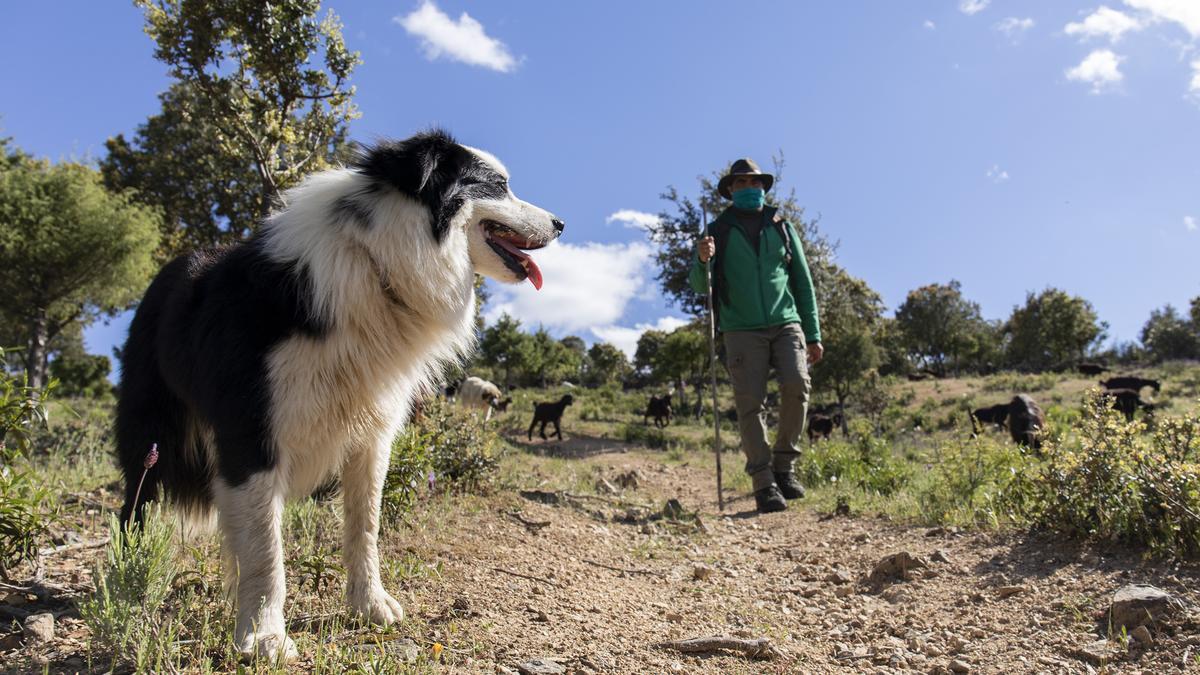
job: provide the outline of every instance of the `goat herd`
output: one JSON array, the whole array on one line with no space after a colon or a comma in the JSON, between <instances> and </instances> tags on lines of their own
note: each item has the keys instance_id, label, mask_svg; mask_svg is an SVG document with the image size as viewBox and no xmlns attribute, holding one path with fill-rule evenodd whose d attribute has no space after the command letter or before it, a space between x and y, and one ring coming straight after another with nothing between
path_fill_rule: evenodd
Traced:
<instances>
[{"instance_id":1,"label":"goat herd","mask_svg":"<svg viewBox=\"0 0 1200 675\"><path fill-rule=\"evenodd\" d=\"M1045 425L1045 414L1031 396L1018 393L1010 401L972 410L970 414L973 432L978 433L989 426L1000 429L1007 428L1014 442L1037 449L1041 444L1041 432ZM485 420L490 419L493 412L505 412L513 398L503 396L497 385L477 377L468 377L445 386L444 395L450 401L456 400L467 409L485 411ZM1099 381L1112 408L1124 414L1130 422L1138 410L1150 412L1156 405L1143 399L1140 392L1149 386L1156 394L1162 389L1160 381L1132 376L1121 376ZM535 403L533 419L527 432L527 440L532 440L534 430L540 423L539 436L547 441L546 426L553 423L554 431L551 435L562 441L561 422L565 409L573 403L574 397L569 392L556 401ZM845 420L837 405L809 407L806 429L810 442L829 437L836 428L843 426ZM650 395L643 417L643 425L653 419L656 428L665 428L673 420L672 391L661 395ZM1081 363L1077 368L1081 374L1095 376L1108 370L1101 364ZM730 410L723 416L736 423L736 411Z\"/></svg>"}]
</instances>

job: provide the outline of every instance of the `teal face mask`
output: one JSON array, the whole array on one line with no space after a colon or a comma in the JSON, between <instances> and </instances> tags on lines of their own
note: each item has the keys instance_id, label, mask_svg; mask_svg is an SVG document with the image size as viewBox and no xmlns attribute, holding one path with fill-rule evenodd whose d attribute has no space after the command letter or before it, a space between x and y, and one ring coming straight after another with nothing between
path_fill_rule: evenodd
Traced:
<instances>
[{"instance_id":1,"label":"teal face mask","mask_svg":"<svg viewBox=\"0 0 1200 675\"><path fill-rule=\"evenodd\" d=\"M733 202L736 207L748 210L756 210L762 208L765 202L765 190L758 188L744 188L733 193Z\"/></svg>"}]
</instances>

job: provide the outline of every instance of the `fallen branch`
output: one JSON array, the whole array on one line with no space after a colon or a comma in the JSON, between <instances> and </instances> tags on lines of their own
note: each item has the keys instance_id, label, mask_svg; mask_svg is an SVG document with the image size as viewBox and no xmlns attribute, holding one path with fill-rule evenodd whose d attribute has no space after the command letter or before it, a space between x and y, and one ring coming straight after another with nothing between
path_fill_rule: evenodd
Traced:
<instances>
[{"instance_id":1,"label":"fallen branch","mask_svg":"<svg viewBox=\"0 0 1200 675\"><path fill-rule=\"evenodd\" d=\"M552 521L534 521L526 519L519 512L511 511L506 513L508 515L523 525L531 532L536 532L550 525Z\"/></svg>"},{"instance_id":2,"label":"fallen branch","mask_svg":"<svg viewBox=\"0 0 1200 675\"><path fill-rule=\"evenodd\" d=\"M541 582L556 588L564 588L559 584L546 578L529 575L513 571L498 567L491 567L492 570L498 572L525 579Z\"/></svg>"},{"instance_id":3,"label":"fallen branch","mask_svg":"<svg viewBox=\"0 0 1200 675\"><path fill-rule=\"evenodd\" d=\"M102 538L82 542L62 545L53 547L43 548L38 551L39 555L44 556L76 550L102 547L109 543L109 537L100 537Z\"/></svg>"},{"instance_id":4,"label":"fallen branch","mask_svg":"<svg viewBox=\"0 0 1200 675\"><path fill-rule=\"evenodd\" d=\"M614 571L631 574L641 574L661 577L662 573L654 570L627 568L618 567L588 559L580 559L585 563Z\"/></svg>"},{"instance_id":5,"label":"fallen branch","mask_svg":"<svg viewBox=\"0 0 1200 675\"><path fill-rule=\"evenodd\" d=\"M683 653L701 653L719 650L728 650L741 652L751 658L771 659L783 656L780 652L772 646L770 638L750 639L740 639L724 636L712 636L706 637L657 643L656 647L676 650Z\"/></svg>"}]
</instances>

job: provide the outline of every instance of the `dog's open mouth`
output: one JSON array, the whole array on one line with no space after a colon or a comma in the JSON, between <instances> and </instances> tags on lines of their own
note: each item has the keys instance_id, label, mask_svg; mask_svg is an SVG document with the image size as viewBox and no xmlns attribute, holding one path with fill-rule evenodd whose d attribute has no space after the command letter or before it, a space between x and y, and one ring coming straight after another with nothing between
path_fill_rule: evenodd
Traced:
<instances>
[{"instance_id":1,"label":"dog's open mouth","mask_svg":"<svg viewBox=\"0 0 1200 675\"><path fill-rule=\"evenodd\" d=\"M533 242L506 225L492 220L483 220L481 224L488 244L498 255L509 269L521 279L528 279L539 291L542 286L542 276L539 268L530 256L523 251L540 249L546 244L541 242Z\"/></svg>"}]
</instances>

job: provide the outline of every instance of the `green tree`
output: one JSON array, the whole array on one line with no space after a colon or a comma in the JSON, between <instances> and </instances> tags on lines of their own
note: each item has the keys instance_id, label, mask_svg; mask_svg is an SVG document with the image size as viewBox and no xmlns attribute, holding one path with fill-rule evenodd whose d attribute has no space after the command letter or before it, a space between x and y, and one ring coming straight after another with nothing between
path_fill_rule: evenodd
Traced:
<instances>
[{"instance_id":1,"label":"green tree","mask_svg":"<svg viewBox=\"0 0 1200 675\"><path fill-rule=\"evenodd\" d=\"M689 314L699 316L705 312L706 299L693 291L688 282L689 269L696 255L695 247L703 228L702 208L708 215L706 219L709 223L731 203L717 193L717 184L722 174L723 170L712 173L711 177L699 176L700 197L696 200L682 195L671 185L660 196L667 204L655 223L648 226L648 237L657 246L655 257L659 272L657 278L664 295L670 302ZM831 271L834 247L819 230L817 220L805 218L804 210L797 201L794 190L784 193L779 186L783 183L785 163L781 155L774 158L776 186L767 196L767 204L778 208L778 213L797 228L815 284L818 288Z\"/></svg>"},{"instance_id":2,"label":"green tree","mask_svg":"<svg viewBox=\"0 0 1200 675\"><path fill-rule=\"evenodd\" d=\"M526 345L530 337L520 329L520 321L503 312L494 325L485 329L480 342L480 354L486 365L504 373L504 390L510 390L514 381L514 374L520 374L525 366L525 360L528 349Z\"/></svg>"},{"instance_id":3,"label":"green tree","mask_svg":"<svg viewBox=\"0 0 1200 675\"><path fill-rule=\"evenodd\" d=\"M880 296L863 281L850 275L839 268L822 288L820 301L822 313L822 337L826 356L812 368L813 388L831 390L842 408L864 386L869 374L880 364L880 354L875 342L875 333L881 329L883 305Z\"/></svg>"},{"instance_id":4,"label":"green tree","mask_svg":"<svg viewBox=\"0 0 1200 675\"><path fill-rule=\"evenodd\" d=\"M65 396L76 396L92 398L102 397L113 390L108 380L108 376L111 370L111 362L107 356L72 352L60 354L49 365L49 370L52 377L59 382L58 394Z\"/></svg>"},{"instance_id":5,"label":"green tree","mask_svg":"<svg viewBox=\"0 0 1200 675\"><path fill-rule=\"evenodd\" d=\"M179 82L160 95L161 111L139 126L132 141L121 135L106 140L107 155L99 164L107 187L116 191L134 188L136 201L161 208L163 214L161 247L157 257L163 262L183 252L235 242L245 237L266 214L257 172L247 148L225 141L210 112L206 110L207 100L197 92L194 84Z\"/></svg>"},{"instance_id":6,"label":"green tree","mask_svg":"<svg viewBox=\"0 0 1200 675\"><path fill-rule=\"evenodd\" d=\"M971 351L985 323L981 317L978 304L965 299L961 292L961 284L953 279L947 284L932 284L910 291L896 312L896 321L902 335L904 344L911 358L940 374L945 374L948 363L957 369L961 364L961 359Z\"/></svg>"},{"instance_id":7,"label":"green tree","mask_svg":"<svg viewBox=\"0 0 1200 675\"><path fill-rule=\"evenodd\" d=\"M0 171L0 312L18 326L26 348L23 356L31 387L40 388L46 379L50 341L74 323L88 324L97 317L121 312L137 299L154 271L153 254L158 244L159 215L154 210L134 202L126 195L106 191L96 170L72 162L53 165L46 161L23 158Z\"/></svg>"},{"instance_id":8,"label":"green tree","mask_svg":"<svg viewBox=\"0 0 1200 675\"><path fill-rule=\"evenodd\" d=\"M678 406L682 409L687 409L687 384L701 381L707 370L709 359L708 339L706 334L700 332L698 322L677 328L667 335L657 350L653 360L653 372L656 380L673 382L679 396Z\"/></svg>"},{"instance_id":9,"label":"green tree","mask_svg":"<svg viewBox=\"0 0 1200 675\"><path fill-rule=\"evenodd\" d=\"M1174 307L1168 304L1164 308L1153 310L1148 320L1142 329L1140 339L1150 357L1158 363L1167 360L1200 358L1200 333L1192 322L1180 315Z\"/></svg>"},{"instance_id":10,"label":"green tree","mask_svg":"<svg viewBox=\"0 0 1200 675\"><path fill-rule=\"evenodd\" d=\"M258 182L259 215L265 214L281 197L281 192L335 159L344 144L349 122L357 116L349 79L360 57L346 48L339 19L332 11L318 19L319 0L134 0L146 17L145 31L155 42L154 56L168 66L170 75L190 88L187 96L192 114L206 116L201 128L211 129L224 156L248 159Z\"/></svg>"},{"instance_id":11,"label":"green tree","mask_svg":"<svg viewBox=\"0 0 1200 675\"><path fill-rule=\"evenodd\" d=\"M579 372L582 358L578 352L552 337L542 326L525 343L525 384L545 387L551 384L557 384Z\"/></svg>"},{"instance_id":12,"label":"green tree","mask_svg":"<svg viewBox=\"0 0 1200 675\"><path fill-rule=\"evenodd\" d=\"M641 374L649 376L653 373L656 356L667 336L665 331L650 329L643 332L637 341L633 364L634 369Z\"/></svg>"},{"instance_id":13,"label":"green tree","mask_svg":"<svg viewBox=\"0 0 1200 675\"><path fill-rule=\"evenodd\" d=\"M1094 309L1089 301L1057 289L1049 288L1038 294L1028 293L1025 305L1014 309L1003 330L1008 340L1006 357L1011 366L1037 371L1065 367L1085 357L1088 349L1103 339L1108 325L1100 322Z\"/></svg>"},{"instance_id":14,"label":"green tree","mask_svg":"<svg viewBox=\"0 0 1200 675\"><path fill-rule=\"evenodd\" d=\"M588 369L585 381L592 386L598 386L621 380L627 376L631 369L628 359L620 349L608 342L596 342L588 351Z\"/></svg>"}]
</instances>

